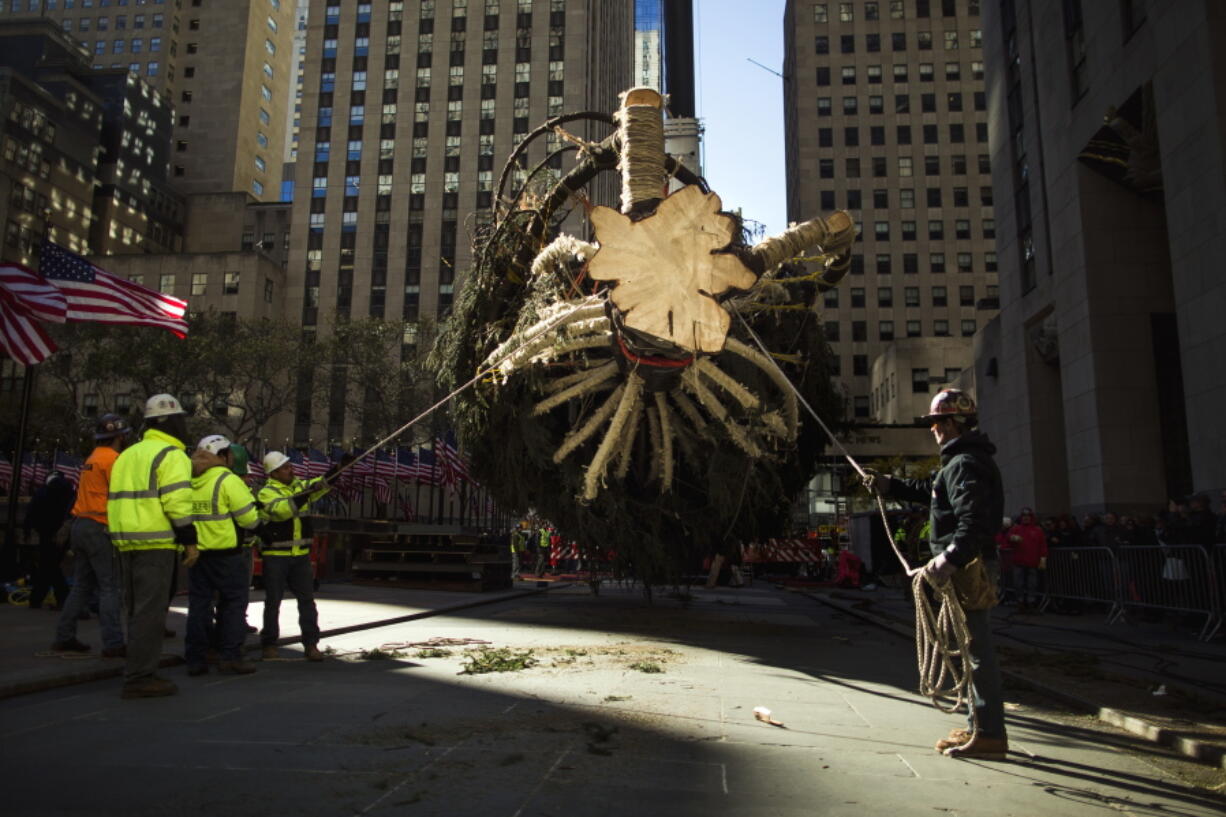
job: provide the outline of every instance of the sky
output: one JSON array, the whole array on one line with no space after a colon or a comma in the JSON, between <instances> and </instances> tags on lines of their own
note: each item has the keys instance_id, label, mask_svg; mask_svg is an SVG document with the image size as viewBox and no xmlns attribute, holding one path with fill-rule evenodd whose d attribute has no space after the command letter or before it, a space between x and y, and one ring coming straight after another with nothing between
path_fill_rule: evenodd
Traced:
<instances>
[{"instance_id":1,"label":"sky","mask_svg":"<svg viewBox=\"0 0 1226 817\"><path fill-rule=\"evenodd\" d=\"M697 113L704 125L704 176L727 209L741 208L745 217L764 223L768 237L787 228L783 118L783 79L752 63L750 58L782 74L784 0L694 0Z\"/></svg>"}]
</instances>

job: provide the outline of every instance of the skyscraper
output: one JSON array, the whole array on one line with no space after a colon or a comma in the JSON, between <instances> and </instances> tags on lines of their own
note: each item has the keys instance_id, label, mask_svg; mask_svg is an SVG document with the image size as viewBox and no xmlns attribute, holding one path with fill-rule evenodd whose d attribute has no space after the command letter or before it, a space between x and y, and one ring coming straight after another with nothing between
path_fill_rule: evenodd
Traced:
<instances>
[{"instance_id":1,"label":"skyscraper","mask_svg":"<svg viewBox=\"0 0 1226 817\"><path fill-rule=\"evenodd\" d=\"M785 116L788 220L800 221L837 208L849 210L862 230L846 280L824 296L823 320L846 396L846 414L856 425L910 425L932 392L971 363L972 337L994 313L997 298L995 236L978 0L894 0L814 3L790 1L785 10Z\"/></svg>"},{"instance_id":2,"label":"skyscraper","mask_svg":"<svg viewBox=\"0 0 1226 817\"><path fill-rule=\"evenodd\" d=\"M504 162L531 128L562 112L615 110L618 92L632 85L634 0L397 0L376 4L313 0L308 17L307 55L293 218L294 245L289 259L288 310L310 331L325 331L333 316L402 318L411 324L448 311L458 285L457 274L470 264L472 234L499 193L494 189ZM510 183L521 183L528 170L544 160L552 174L565 172L564 156L546 157L563 146L563 137L553 132L532 146ZM341 438L348 431L343 413L333 410L324 427L311 429L309 414L300 414L296 438ZM600 139L610 131L607 125L574 122L566 128L584 139Z\"/></svg>"},{"instance_id":3,"label":"skyscraper","mask_svg":"<svg viewBox=\"0 0 1226 817\"><path fill-rule=\"evenodd\" d=\"M245 191L260 201L276 201L280 195L281 166L286 136L286 108L291 105L294 8L290 0L258 0L240 5L213 0L146 0L132 5L89 0L36 0L26 3L3 3L0 20L42 17L55 20L79 44L95 69L126 69L155 87L175 112L170 178L182 194Z\"/></svg>"},{"instance_id":4,"label":"skyscraper","mask_svg":"<svg viewBox=\"0 0 1226 817\"><path fill-rule=\"evenodd\" d=\"M1221 273L1226 240L1221 214L1226 211L1226 142L1222 129L1226 75L1221 57L1226 25L1221 3L1181 3L1006 0L985 5L983 25L992 130L992 168L998 204L1001 313L982 333L974 368L984 420L1009 442L998 457L1010 507L1026 504L1049 512L1154 514L1172 498L1226 488L1226 321L1226 277Z\"/></svg>"}]
</instances>

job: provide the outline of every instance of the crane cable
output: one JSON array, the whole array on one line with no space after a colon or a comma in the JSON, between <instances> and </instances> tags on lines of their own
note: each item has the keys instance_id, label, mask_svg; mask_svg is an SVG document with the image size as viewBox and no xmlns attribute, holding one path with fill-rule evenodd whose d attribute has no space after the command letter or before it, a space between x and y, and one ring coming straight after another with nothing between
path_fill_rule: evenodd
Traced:
<instances>
[{"instance_id":1,"label":"crane cable","mask_svg":"<svg viewBox=\"0 0 1226 817\"><path fill-rule=\"evenodd\" d=\"M907 576L911 579L916 618L915 632L920 694L930 698L937 708L950 713L961 710L964 706L974 714L971 665L970 635L964 610L958 600L951 580L937 577L920 567L911 567L895 540L887 516L883 497L874 484L873 491L886 535L892 549ZM762 341L734 305L729 304L750 337L787 383L802 406L817 422L828 438L862 479L868 480L869 474L851 455L829 427L782 370ZM928 593L928 588L939 603L935 610Z\"/></svg>"}]
</instances>

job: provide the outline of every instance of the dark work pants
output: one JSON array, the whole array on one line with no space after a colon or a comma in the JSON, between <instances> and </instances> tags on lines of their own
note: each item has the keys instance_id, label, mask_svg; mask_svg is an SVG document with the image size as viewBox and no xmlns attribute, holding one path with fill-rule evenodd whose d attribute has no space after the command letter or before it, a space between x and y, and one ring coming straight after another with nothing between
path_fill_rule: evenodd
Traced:
<instances>
[{"instance_id":1,"label":"dark work pants","mask_svg":"<svg viewBox=\"0 0 1226 817\"><path fill-rule=\"evenodd\" d=\"M99 620L102 640L104 648L116 648L124 646L124 637L120 620L119 585L115 552L105 525L86 517L78 517L72 522L71 535L72 548L75 554L74 583L65 603L57 625L55 641L66 642L76 638L78 616L88 608L92 595L97 593Z\"/></svg>"},{"instance_id":2,"label":"dark work pants","mask_svg":"<svg viewBox=\"0 0 1226 817\"><path fill-rule=\"evenodd\" d=\"M56 604L62 606L67 599L69 589L61 568L64 553L62 548L55 542L56 531L38 531L39 543L33 573L32 587L29 602L30 608L41 608L49 589L54 591Z\"/></svg>"},{"instance_id":3,"label":"dark work pants","mask_svg":"<svg viewBox=\"0 0 1226 817\"><path fill-rule=\"evenodd\" d=\"M127 661L125 671L125 680L130 683L153 677L161 656L170 583L173 571L177 568L178 551L174 549L161 549L121 551L120 556L124 605L128 619Z\"/></svg>"},{"instance_id":4,"label":"dark work pants","mask_svg":"<svg viewBox=\"0 0 1226 817\"><path fill-rule=\"evenodd\" d=\"M201 549L199 560L188 571L189 595L187 629L185 639L185 658L189 667L205 665L207 649L212 646L218 649L223 660L239 661L246 634L245 614L248 601L247 568L247 551L241 550L215 555ZM217 626L213 623L213 607L216 598Z\"/></svg>"},{"instance_id":5,"label":"dark work pants","mask_svg":"<svg viewBox=\"0 0 1226 817\"><path fill-rule=\"evenodd\" d=\"M991 610L966 610L965 615L971 640L970 648L973 678L972 687L974 709L968 718L970 731L979 730L986 737L1004 737L1006 733L1004 720L1003 691L1000 671L992 639Z\"/></svg>"},{"instance_id":6,"label":"dark work pants","mask_svg":"<svg viewBox=\"0 0 1226 817\"><path fill-rule=\"evenodd\" d=\"M273 645L279 637L279 608L287 589L296 597L298 607L300 631L304 645L316 645L319 640L318 614L313 595L314 580L309 554L304 554L297 556L263 556L263 580L265 591L265 603L261 644L265 646Z\"/></svg>"}]
</instances>

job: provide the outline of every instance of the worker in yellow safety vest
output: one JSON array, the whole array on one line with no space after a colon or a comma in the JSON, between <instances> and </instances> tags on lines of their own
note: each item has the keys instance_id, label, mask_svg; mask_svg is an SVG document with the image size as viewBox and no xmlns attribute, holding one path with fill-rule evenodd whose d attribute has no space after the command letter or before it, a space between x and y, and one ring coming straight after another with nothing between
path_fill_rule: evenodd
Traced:
<instances>
[{"instance_id":1,"label":"worker in yellow safety vest","mask_svg":"<svg viewBox=\"0 0 1226 817\"><path fill-rule=\"evenodd\" d=\"M176 684L155 674L160 658L172 574L176 569L176 556L181 547L184 551L183 563L190 567L198 558L196 529L194 525L190 461L185 452L186 414L177 399L168 393L150 396L143 411L147 427L140 441L120 453L113 466L108 490L107 515L110 537L119 555L128 626L128 635L123 698L157 697L176 694Z\"/></svg>"},{"instance_id":2,"label":"worker in yellow safety vest","mask_svg":"<svg viewBox=\"0 0 1226 817\"><path fill-rule=\"evenodd\" d=\"M309 480L295 479L290 458L280 451L270 451L263 457L263 464L268 480L258 493L262 526L259 533L265 595L263 627L261 633L262 657L266 660L277 659L276 641L279 637L279 609L287 587L297 600L302 641L306 659L321 662L324 656L318 648L319 637L318 614L313 596L314 580L310 558L311 535L310 520L303 518L302 513L314 501L322 497L330 488L328 481L331 474Z\"/></svg>"},{"instance_id":3,"label":"worker in yellow safety vest","mask_svg":"<svg viewBox=\"0 0 1226 817\"><path fill-rule=\"evenodd\" d=\"M242 649L246 634L246 609L248 602L248 551L243 546L244 532L256 528L260 521L254 496L241 478L232 472L231 442L223 435L209 435L200 441L192 458L193 473L192 486L200 559L189 571L189 602L185 649L188 676L208 674L208 650L214 646L220 654L219 671L225 673L248 674L256 671L255 665L242 659ZM214 598L216 602L216 625L214 621Z\"/></svg>"},{"instance_id":4,"label":"worker in yellow safety vest","mask_svg":"<svg viewBox=\"0 0 1226 817\"><path fill-rule=\"evenodd\" d=\"M512 531L510 538L510 548L512 565L511 572L513 579L517 577L521 566L522 559L526 549L527 535L523 530L517 528Z\"/></svg>"}]
</instances>

